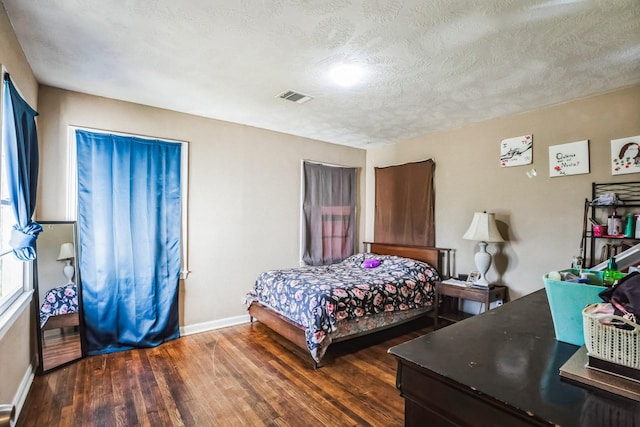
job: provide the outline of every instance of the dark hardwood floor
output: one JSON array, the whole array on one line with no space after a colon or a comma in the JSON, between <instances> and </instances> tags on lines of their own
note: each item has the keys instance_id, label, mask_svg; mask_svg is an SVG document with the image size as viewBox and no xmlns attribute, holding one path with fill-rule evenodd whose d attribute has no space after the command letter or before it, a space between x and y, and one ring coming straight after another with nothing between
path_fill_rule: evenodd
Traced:
<instances>
[{"instance_id":1,"label":"dark hardwood floor","mask_svg":"<svg viewBox=\"0 0 640 427\"><path fill-rule=\"evenodd\" d=\"M73 360L79 359L82 355L80 338L80 334L77 327L67 327L65 328L59 328L42 332L43 340L43 346L42 350L43 354L42 364L45 371Z\"/></svg>"},{"instance_id":2,"label":"dark hardwood floor","mask_svg":"<svg viewBox=\"0 0 640 427\"><path fill-rule=\"evenodd\" d=\"M381 333L333 345L329 350L320 369L314 370L309 355L259 323L241 325L183 337L151 349L136 350L89 357L35 379L16 426L328 426L403 426L404 402L395 386L396 361L387 351L389 347L430 332L432 328L430 319L423 319Z\"/></svg>"}]
</instances>

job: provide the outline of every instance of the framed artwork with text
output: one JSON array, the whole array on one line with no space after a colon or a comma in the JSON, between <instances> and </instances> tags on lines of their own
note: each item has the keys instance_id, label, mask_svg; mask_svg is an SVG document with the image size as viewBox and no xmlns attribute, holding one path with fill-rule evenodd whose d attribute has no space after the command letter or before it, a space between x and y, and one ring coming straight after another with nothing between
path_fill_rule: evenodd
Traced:
<instances>
[{"instance_id":1,"label":"framed artwork with text","mask_svg":"<svg viewBox=\"0 0 640 427\"><path fill-rule=\"evenodd\" d=\"M589 149L588 140L573 142L549 147L549 177L555 177L589 173Z\"/></svg>"}]
</instances>

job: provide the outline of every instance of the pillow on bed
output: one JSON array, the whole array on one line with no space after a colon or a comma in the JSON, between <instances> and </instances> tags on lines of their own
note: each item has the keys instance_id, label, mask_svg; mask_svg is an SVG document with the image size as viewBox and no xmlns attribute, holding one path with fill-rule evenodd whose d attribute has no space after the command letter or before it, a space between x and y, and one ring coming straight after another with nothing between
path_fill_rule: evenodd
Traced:
<instances>
[{"instance_id":1,"label":"pillow on bed","mask_svg":"<svg viewBox=\"0 0 640 427\"><path fill-rule=\"evenodd\" d=\"M426 277L428 281L439 280L438 271L427 263L418 260L390 255L382 255L371 253L359 253L351 256L342 261L343 264L368 270L373 272L373 268L367 268L364 264L368 261L377 260L379 263L375 269L376 273L389 274L396 276L400 275L409 274L416 277L423 276L420 280L421 282Z\"/></svg>"},{"instance_id":2,"label":"pillow on bed","mask_svg":"<svg viewBox=\"0 0 640 427\"><path fill-rule=\"evenodd\" d=\"M418 260L390 255L384 255L380 256L384 269L395 275L402 274L408 274L413 275L428 272L432 273L427 275L431 276L437 272L427 263Z\"/></svg>"},{"instance_id":3,"label":"pillow on bed","mask_svg":"<svg viewBox=\"0 0 640 427\"><path fill-rule=\"evenodd\" d=\"M364 268L374 268L371 266L366 266L374 262L376 267L380 265L393 268L399 268L408 262L411 263L418 261L392 255L383 255L365 252L352 255L341 262L345 264L352 264L352 265Z\"/></svg>"},{"instance_id":4,"label":"pillow on bed","mask_svg":"<svg viewBox=\"0 0 640 427\"><path fill-rule=\"evenodd\" d=\"M363 264L367 261L373 259L378 259L379 261L379 256L375 254L371 253L358 253L348 257L342 261L342 263L351 265L359 267L363 267Z\"/></svg>"}]
</instances>

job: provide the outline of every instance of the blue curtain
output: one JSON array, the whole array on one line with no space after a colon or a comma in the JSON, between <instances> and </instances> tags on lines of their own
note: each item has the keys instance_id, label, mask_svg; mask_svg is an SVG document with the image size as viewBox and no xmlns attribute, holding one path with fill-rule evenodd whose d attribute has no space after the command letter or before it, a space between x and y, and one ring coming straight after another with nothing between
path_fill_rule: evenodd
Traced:
<instances>
[{"instance_id":1,"label":"blue curtain","mask_svg":"<svg viewBox=\"0 0 640 427\"><path fill-rule=\"evenodd\" d=\"M83 303L86 331L87 354L93 355L141 347L152 347L179 337L178 306L178 285L180 266L180 224L181 208L180 181L181 147L179 143L90 132L78 130L76 134L78 170L78 217L80 244L80 269L82 277Z\"/></svg>"},{"instance_id":2,"label":"blue curtain","mask_svg":"<svg viewBox=\"0 0 640 427\"><path fill-rule=\"evenodd\" d=\"M23 100L6 72L4 80L3 109L5 120L4 143L4 149L6 160L8 188L16 223L13 227L9 243L19 260L28 261L36 258L35 243L38 235L42 230L41 225L31 220L35 210L39 164L39 157L37 133L35 119L38 113Z\"/></svg>"}]
</instances>

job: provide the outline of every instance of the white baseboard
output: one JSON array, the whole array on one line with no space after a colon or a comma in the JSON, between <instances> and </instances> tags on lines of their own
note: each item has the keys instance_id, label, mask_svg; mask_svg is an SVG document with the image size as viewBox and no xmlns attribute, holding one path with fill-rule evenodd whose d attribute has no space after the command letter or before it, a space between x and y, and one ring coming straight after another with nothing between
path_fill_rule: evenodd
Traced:
<instances>
[{"instance_id":1,"label":"white baseboard","mask_svg":"<svg viewBox=\"0 0 640 427\"><path fill-rule=\"evenodd\" d=\"M182 336L194 334L208 331L241 324L247 323L250 321L250 317L247 313L246 315L236 316L222 319L218 320L180 327L180 332Z\"/></svg>"},{"instance_id":2,"label":"white baseboard","mask_svg":"<svg viewBox=\"0 0 640 427\"><path fill-rule=\"evenodd\" d=\"M35 358L30 365L25 373L17 391L13 399L13 404L16 408L15 417L11 425L12 427L16 424L33 382L35 373L34 369L37 363Z\"/></svg>"}]
</instances>

